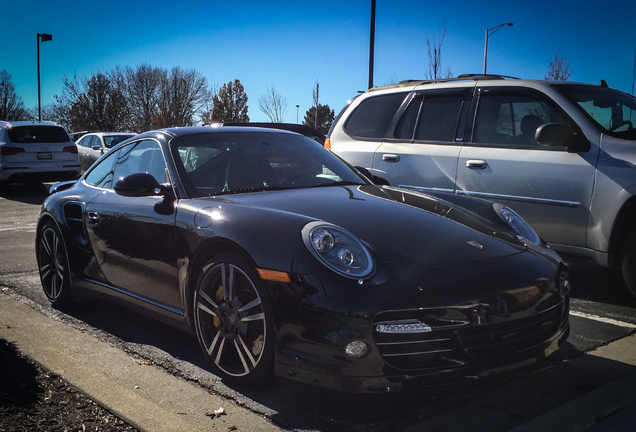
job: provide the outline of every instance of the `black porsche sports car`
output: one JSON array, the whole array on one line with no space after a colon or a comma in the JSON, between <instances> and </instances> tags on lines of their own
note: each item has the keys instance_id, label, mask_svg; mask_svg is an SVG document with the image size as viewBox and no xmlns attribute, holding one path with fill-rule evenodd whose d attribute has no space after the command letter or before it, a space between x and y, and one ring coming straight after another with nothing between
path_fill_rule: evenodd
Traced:
<instances>
[{"instance_id":1,"label":"black porsche sports car","mask_svg":"<svg viewBox=\"0 0 636 432\"><path fill-rule=\"evenodd\" d=\"M474 378L530 364L555 351L568 337L569 284L567 267L517 214L506 207L486 201L453 195L441 197L371 183L367 177L309 138L290 132L253 128L170 128L141 134L106 153L79 181L56 184L43 205L37 226L36 257L45 294L55 307L90 297L109 298L195 333L203 352L219 376L239 384L256 384L279 375L334 389L356 392L399 391L407 381L427 385Z\"/></svg>"}]
</instances>

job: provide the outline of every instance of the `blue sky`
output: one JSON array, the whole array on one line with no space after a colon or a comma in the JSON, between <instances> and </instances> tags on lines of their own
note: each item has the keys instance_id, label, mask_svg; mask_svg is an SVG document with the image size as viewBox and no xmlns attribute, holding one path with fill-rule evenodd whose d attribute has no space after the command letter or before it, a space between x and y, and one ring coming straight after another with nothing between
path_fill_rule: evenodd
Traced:
<instances>
[{"instance_id":1,"label":"blue sky","mask_svg":"<svg viewBox=\"0 0 636 432\"><path fill-rule=\"evenodd\" d=\"M51 33L54 40L40 44L42 105L50 104L63 90L63 77L85 77L120 66L137 66L144 63L168 69L178 66L197 70L218 87L234 79L240 79L248 96L249 114L252 121L269 121L258 107L258 99L272 86L288 101L287 122L296 123L297 104L300 122L312 104L312 90L320 83L320 103L329 105L337 113L351 97L368 86L370 0L273 1L122 0L100 1L2 0L2 24L0 28L1 68L9 73L27 108L37 108L37 76L36 33ZM426 37L437 37L445 22L447 31L442 48L442 62L454 75L483 72L485 30L510 21L515 26L502 28L489 38L487 72L524 78L543 79L556 50L570 62L571 81L598 83L604 79L613 87L632 94L636 41L636 0L611 0L601 3L576 0L516 2L492 0L477 2L454 1L376 0L376 27L374 85L385 85L405 79L425 79L428 64Z\"/></svg>"}]
</instances>

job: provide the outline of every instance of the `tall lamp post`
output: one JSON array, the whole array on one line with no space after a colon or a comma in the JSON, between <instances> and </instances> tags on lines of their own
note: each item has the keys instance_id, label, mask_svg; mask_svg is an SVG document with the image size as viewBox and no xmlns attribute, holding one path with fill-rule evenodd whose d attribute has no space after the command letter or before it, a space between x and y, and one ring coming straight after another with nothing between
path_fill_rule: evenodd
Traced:
<instances>
[{"instance_id":1,"label":"tall lamp post","mask_svg":"<svg viewBox=\"0 0 636 432\"><path fill-rule=\"evenodd\" d=\"M495 32L504 26L513 26L513 23L505 23L489 29L486 29L485 38L484 64L483 70L483 74L486 75L487 60L488 40L489 36L493 35Z\"/></svg>"},{"instance_id":2,"label":"tall lamp post","mask_svg":"<svg viewBox=\"0 0 636 432\"><path fill-rule=\"evenodd\" d=\"M299 105L296 105L297 111L297 125L299 122Z\"/></svg>"},{"instance_id":3,"label":"tall lamp post","mask_svg":"<svg viewBox=\"0 0 636 432\"><path fill-rule=\"evenodd\" d=\"M40 73L40 50L39 46L41 42L52 41L52 35L43 33L37 33L37 62L38 84L38 121L41 121L41 96Z\"/></svg>"},{"instance_id":4,"label":"tall lamp post","mask_svg":"<svg viewBox=\"0 0 636 432\"><path fill-rule=\"evenodd\" d=\"M375 27L376 1L377 0L372 0L371 3L370 33L369 56L369 68L368 89L372 89L374 79L373 75L374 69L374 49Z\"/></svg>"}]
</instances>

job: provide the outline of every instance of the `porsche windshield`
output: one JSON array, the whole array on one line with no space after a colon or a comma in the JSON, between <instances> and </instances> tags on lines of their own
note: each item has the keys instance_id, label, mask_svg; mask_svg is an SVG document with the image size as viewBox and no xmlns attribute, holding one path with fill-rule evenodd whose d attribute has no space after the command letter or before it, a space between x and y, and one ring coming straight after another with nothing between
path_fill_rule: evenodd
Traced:
<instances>
[{"instance_id":1,"label":"porsche windshield","mask_svg":"<svg viewBox=\"0 0 636 432\"><path fill-rule=\"evenodd\" d=\"M197 133L172 139L171 150L184 185L190 197L198 197L234 193L326 186L344 184L365 184L361 178L337 157L317 143L302 136L284 133L268 132L232 132Z\"/></svg>"},{"instance_id":2,"label":"porsche windshield","mask_svg":"<svg viewBox=\"0 0 636 432\"><path fill-rule=\"evenodd\" d=\"M633 126L636 121L636 98L626 93L605 87L586 85L556 85L557 89L577 105L582 112L598 126L601 131L615 137L623 139L636 140L636 131Z\"/></svg>"}]
</instances>

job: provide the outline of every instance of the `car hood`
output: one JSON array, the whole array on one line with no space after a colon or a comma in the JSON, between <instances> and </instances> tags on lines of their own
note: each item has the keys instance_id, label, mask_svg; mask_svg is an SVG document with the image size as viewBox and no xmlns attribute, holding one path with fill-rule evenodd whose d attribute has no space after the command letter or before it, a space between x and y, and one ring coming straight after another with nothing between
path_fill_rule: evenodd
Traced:
<instances>
[{"instance_id":1,"label":"car hood","mask_svg":"<svg viewBox=\"0 0 636 432\"><path fill-rule=\"evenodd\" d=\"M340 226L355 235L384 260L389 260L401 258L428 265L443 266L494 259L522 252L527 249L505 225L495 220L496 214L492 211L493 221L488 220L466 209L425 194L394 188L382 188L371 185L355 186L337 186L278 191L267 191L224 196L222 200L244 205L304 216L312 220L320 220Z\"/></svg>"}]
</instances>

